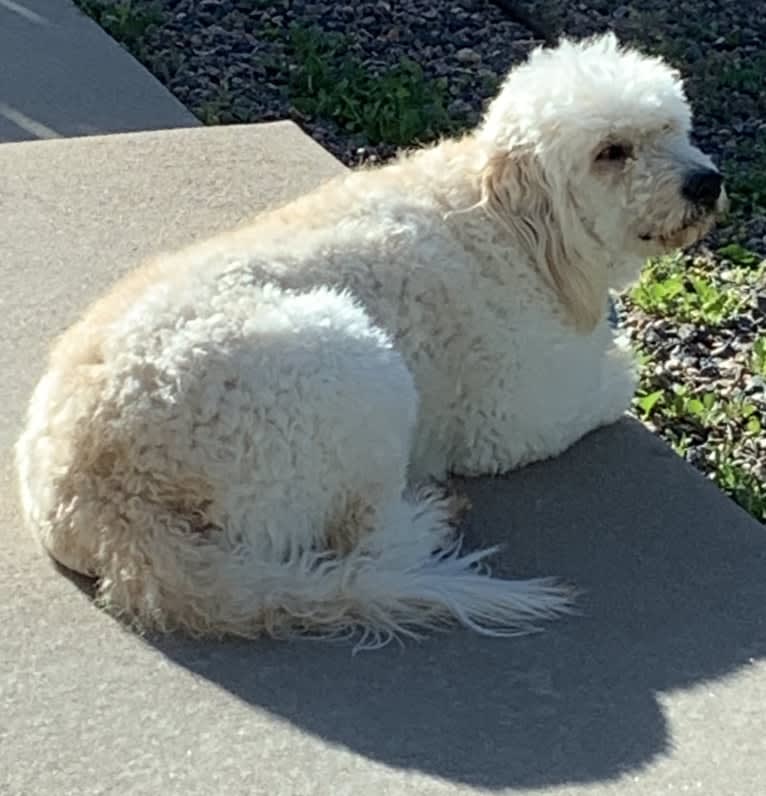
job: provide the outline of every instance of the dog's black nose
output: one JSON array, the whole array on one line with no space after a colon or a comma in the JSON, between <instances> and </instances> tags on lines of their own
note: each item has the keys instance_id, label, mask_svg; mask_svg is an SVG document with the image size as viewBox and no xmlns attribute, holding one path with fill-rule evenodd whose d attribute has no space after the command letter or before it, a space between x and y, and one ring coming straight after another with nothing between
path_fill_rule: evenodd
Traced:
<instances>
[{"instance_id":1,"label":"dog's black nose","mask_svg":"<svg viewBox=\"0 0 766 796\"><path fill-rule=\"evenodd\" d=\"M684 179L681 190L683 196L690 201L709 209L714 209L721 192L723 177L718 171L710 169L700 169L689 173Z\"/></svg>"}]
</instances>

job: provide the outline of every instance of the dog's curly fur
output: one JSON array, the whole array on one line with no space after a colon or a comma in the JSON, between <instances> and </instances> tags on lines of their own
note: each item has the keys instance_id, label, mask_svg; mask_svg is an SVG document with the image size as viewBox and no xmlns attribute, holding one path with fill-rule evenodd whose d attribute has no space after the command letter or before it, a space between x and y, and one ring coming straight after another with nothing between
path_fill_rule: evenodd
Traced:
<instances>
[{"instance_id":1,"label":"dog's curly fur","mask_svg":"<svg viewBox=\"0 0 766 796\"><path fill-rule=\"evenodd\" d=\"M491 578L483 566L492 549L463 554L454 535L449 500L432 485L450 475L498 474L560 453L589 431L617 420L629 405L636 381L631 356L607 325L608 290L631 283L647 256L692 243L708 229L725 196L705 205L683 197L682 185L691 169L711 173L712 163L689 142L690 114L678 76L661 61L624 49L611 36L539 50L510 74L478 130L407 155L384 167L354 171L238 230L144 265L100 300L58 342L31 401L27 423L16 449L24 516L50 554L67 567L96 577L102 605L145 628L207 634L335 635L359 629L369 646L454 619L484 634L511 634L570 608L570 591L548 579L519 582Z\"/></svg>"}]
</instances>

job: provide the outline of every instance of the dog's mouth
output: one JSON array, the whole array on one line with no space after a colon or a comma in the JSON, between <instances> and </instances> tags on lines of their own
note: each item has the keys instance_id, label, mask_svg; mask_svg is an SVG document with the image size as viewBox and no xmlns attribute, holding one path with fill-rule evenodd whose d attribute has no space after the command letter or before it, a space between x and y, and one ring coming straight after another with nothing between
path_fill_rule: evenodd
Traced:
<instances>
[{"instance_id":1,"label":"dog's mouth","mask_svg":"<svg viewBox=\"0 0 766 796\"><path fill-rule=\"evenodd\" d=\"M693 227L686 225L670 232L666 232L655 234L648 233L639 235L639 239L647 243L655 243L664 246L669 246L680 245L681 241L685 240L690 233L693 233Z\"/></svg>"},{"instance_id":2,"label":"dog's mouth","mask_svg":"<svg viewBox=\"0 0 766 796\"><path fill-rule=\"evenodd\" d=\"M689 247L697 242L711 231L717 220L728 212L729 202L726 194L723 190L714 210L708 210L695 206L688 212L682 224L673 229L659 231L649 230L638 233L638 238L643 242L665 250L670 250Z\"/></svg>"},{"instance_id":3,"label":"dog's mouth","mask_svg":"<svg viewBox=\"0 0 766 796\"><path fill-rule=\"evenodd\" d=\"M689 247L705 236L712 228L714 224L714 216L709 216L703 219L697 219L692 222L688 222L674 229L668 231L639 233L638 237L641 241L659 247L664 250L671 250Z\"/></svg>"}]
</instances>

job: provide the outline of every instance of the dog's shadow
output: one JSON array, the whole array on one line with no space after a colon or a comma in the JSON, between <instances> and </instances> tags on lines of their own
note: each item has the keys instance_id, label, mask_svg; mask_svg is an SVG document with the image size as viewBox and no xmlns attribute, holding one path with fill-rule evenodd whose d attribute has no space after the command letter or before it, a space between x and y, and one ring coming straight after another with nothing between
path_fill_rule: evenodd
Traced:
<instances>
[{"instance_id":1,"label":"dog's shadow","mask_svg":"<svg viewBox=\"0 0 766 796\"><path fill-rule=\"evenodd\" d=\"M579 600L583 615L547 625L545 633L519 639L493 640L458 631L420 643L352 656L349 647L313 643L277 644L203 644L167 639L154 644L174 662L223 687L243 701L268 711L315 735L385 764L486 788L537 787L609 779L643 766L672 745L672 734L657 696L722 676L766 654L766 532L635 422L627 420L590 436L560 459L528 468L502 481L481 480L465 485L474 505L465 530L470 543L506 542L507 558L496 571L513 576L559 574L586 590Z\"/></svg>"}]
</instances>

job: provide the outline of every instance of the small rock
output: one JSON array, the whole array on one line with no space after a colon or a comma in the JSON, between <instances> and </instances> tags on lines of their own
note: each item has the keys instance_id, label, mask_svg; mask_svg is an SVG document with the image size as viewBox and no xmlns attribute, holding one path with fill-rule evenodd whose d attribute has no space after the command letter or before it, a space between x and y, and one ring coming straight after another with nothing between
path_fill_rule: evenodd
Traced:
<instances>
[{"instance_id":1,"label":"small rock","mask_svg":"<svg viewBox=\"0 0 766 796\"><path fill-rule=\"evenodd\" d=\"M464 100L460 99L456 99L449 103L448 108L448 112L452 118L458 118L466 116L472 109L470 104Z\"/></svg>"},{"instance_id":2,"label":"small rock","mask_svg":"<svg viewBox=\"0 0 766 796\"><path fill-rule=\"evenodd\" d=\"M472 65L480 63L482 59L480 54L474 50L466 47L458 50L455 54L456 59L462 64L467 65Z\"/></svg>"},{"instance_id":3,"label":"small rock","mask_svg":"<svg viewBox=\"0 0 766 796\"><path fill-rule=\"evenodd\" d=\"M677 370L681 368L682 364L678 358L672 356L667 359L665 363L665 369L669 371Z\"/></svg>"},{"instance_id":4,"label":"small rock","mask_svg":"<svg viewBox=\"0 0 766 796\"><path fill-rule=\"evenodd\" d=\"M691 324L682 324L678 329L678 335L679 339L683 342L688 342L696 336L696 328Z\"/></svg>"},{"instance_id":5,"label":"small rock","mask_svg":"<svg viewBox=\"0 0 766 796\"><path fill-rule=\"evenodd\" d=\"M712 357L720 358L733 356L735 352L730 341L726 340L713 347L710 352Z\"/></svg>"},{"instance_id":6,"label":"small rock","mask_svg":"<svg viewBox=\"0 0 766 796\"><path fill-rule=\"evenodd\" d=\"M644 338L646 344L653 347L657 346L660 342L660 338L658 334L652 329L648 329L645 333Z\"/></svg>"},{"instance_id":7,"label":"small rock","mask_svg":"<svg viewBox=\"0 0 766 796\"><path fill-rule=\"evenodd\" d=\"M686 460L692 465L696 467L700 467L705 464L706 459L704 451L702 448L690 448L686 453Z\"/></svg>"},{"instance_id":8,"label":"small rock","mask_svg":"<svg viewBox=\"0 0 766 796\"><path fill-rule=\"evenodd\" d=\"M745 387L745 392L747 395L766 394L766 379L758 375L748 377Z\"/></svg>"}]
</instances>

